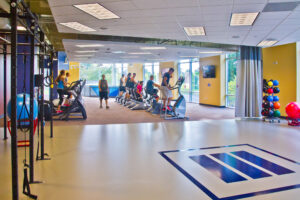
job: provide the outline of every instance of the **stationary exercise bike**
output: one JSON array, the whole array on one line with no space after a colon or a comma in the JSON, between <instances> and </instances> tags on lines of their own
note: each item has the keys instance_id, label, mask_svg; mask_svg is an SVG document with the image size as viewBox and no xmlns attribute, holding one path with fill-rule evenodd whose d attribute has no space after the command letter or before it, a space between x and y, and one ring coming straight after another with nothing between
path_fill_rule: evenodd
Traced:
<instances>
[{"instance_id":1,"label":"stationary exercise bike","mask_svg":"<svg viewBox=\"0 0 300 200\"><path fill-rule=\"evenodd\" d=\"M173 87L171 87L171 90L178 90L179 97L175 100L175 103L171 106L170 104L171 111L168 111L166 108L166 111L162 111L162 109L161 108L160 116L164 118L165 119L189 119L185 116L186 114L186 101L184 97L181 92L181 87L183 84L185 80L185 78L181 76Z\"/></svg>"}]
</instances>

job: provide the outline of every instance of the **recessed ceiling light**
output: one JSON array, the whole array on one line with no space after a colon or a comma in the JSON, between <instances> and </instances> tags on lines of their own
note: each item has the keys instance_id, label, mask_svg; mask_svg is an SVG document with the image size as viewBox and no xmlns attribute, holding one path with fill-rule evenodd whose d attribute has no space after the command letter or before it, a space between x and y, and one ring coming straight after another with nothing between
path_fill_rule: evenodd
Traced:
<instances>
[{"instance_id":1,"label":"recessed ceiling light","mask_svg":"<svg viewBox=\"0 0 300 200\"><path fill-rule=\"evenodd\" d=\"M98 51L92 50L88 50L84 51L74 51L77 53L96 53Z\"/></svg>"},{"instance_id":2,"label":"recessed ceiling light","mask_svg":"<svg viewBox=\"0 0 300 200\"><path fill-rule=\"evenodd\" d=\"M87 55L75 55L75 57L90 57L94 55L89 54L85 54Z\"/></svg>"},{"instance_id":3,"label":"recessed ceiling light","mask_svg":"<svg viewBox=\"0 0 300 200\"><path fill-rule=\"evenodd\" d=\"M116 54L123 54L127 52L122 51L114 51L111 53Z\"/></svg>"},{"instance_id":4,"label":"recessed ceiling light","mask_svg":"<svg viewBox=\"0 0 300 200\"><path fill-rule=\"evenodd\" d=\"M138 58L138 56L123 56L125 57L120 57L125 59L132 58Z\"/></svg>"},{"instance_id":5,"label":"recessed ceiling light","mask_svg":"<svg viewBox=\"0 0 300 200\"><path fill-rule=\"evenodd\" d=\"M107 9L105 8L101 5L97 3L92 3L94 4L85 4L75 5L73 6L97 18L98 19L114 19L121 18Z\"/></svg>"},{"instance_id":6,"label":"recessed ceiling light","mask_svg":"<svg viewBox=\"0 0 300 200\"><path fill-rule=\"evenodd\" d=\"M231 17L230 26L249 26L253 25L253 24L259 13L257 12L253 13L233 13Z\"/></svg>"},{"instance_id":7,"label":"recessed ceiling light","mask_svg":"<svg viewBox=\"0 0 300 200\"><path fill-rule=\"evenodd\" d=\"M186 58L199 58L199 56L181 56L179 57Z\"/></svg>"},{"instance_id":8,"label":"recessed ceiling light","mask_svg":"<svg viewBox=\"0 0 300 200\"><path fill-rule=\"evenodd\" d=\"M153 53L147 52L132 52L127 54L134 55L149 55Z\"/></svg>"},{"instance_id":9,"label":"recessed ceiling light","mask_svg":"<svg viewBox=\"0 0 300 200\"><path fill-rule=\"evenodd\" d=\"M26 31L27 29L23 26L17 26L17 30L22 31Z\"/></svg>"},{"instance_id":10,"label":"recessed ceiling light","mask_svg":"<svg viewBox=\"0 0 300 200\"><path fill-rule=\"evenodd\" d=\"M221 51L202 51L198 53L202 54L220 54L224 52Z\"/></svg>"},{"instance_id":11,"label":"recessed ceiling light","mask_svg":"<svg viewBox=\"0 0 300 200\"><path fill-rule=\"evenodd\" d=\"M257 46L262 47L268 47L272 46L278 42L279 41L273 40L264 40L260 42Z\"/></svg>"},{"instance_id":12,"label":"recessed ceiling light","mask_svg":"<svg viewBox=\"0 0 300 200\"><path fill-rule=\"evenodd\" d=\"M75 30L82 32L89 32L96 31L96 30L84 25L77 22L69 22L65 23L59 23L62 25Z\"/></svg>"},{"instance_id":13,"label":"recessed ceiling light","mask_svg":"<svg viewBox=\"0 0 300 200\"><path fill-rule=\"evenodd\" d=\"M165 47L142 47L139 49L144 50L163 50L167 48Z\"/></svg>"},{"instance_id":14,"label":"recessed ceiling light","mask_svg":"<svg viewBox=\"0 0 300 200\"><path fill-rule=\"evenodd\" d=\"M205 27L184 27L184 29L187 34L187 35L192 36L202 36L206 35L204 28Z\"/></svg>"},{"instance_id":15,"label":"recessed ceiling light","mask_svg":"<svg viewBox=\"0 0 300 200\"><path fill-rule=\"evenodd\" d=\"M99 44L79 44L75 46L78 47L83 48L94 47L101 47L105 45Z\"/></svg>"}]
</instances>

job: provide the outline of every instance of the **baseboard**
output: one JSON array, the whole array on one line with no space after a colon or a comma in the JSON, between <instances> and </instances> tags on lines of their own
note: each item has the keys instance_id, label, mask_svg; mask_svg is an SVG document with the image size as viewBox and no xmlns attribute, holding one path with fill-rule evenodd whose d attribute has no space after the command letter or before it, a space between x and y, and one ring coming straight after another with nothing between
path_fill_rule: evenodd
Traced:
<instances>
[{"instance_id":1,"label":"baseboard","mask_svg":"<svg viewBox=\"0 0 300 200\"><path fill-rule=\"evenodd\" d=\"M206 104L199 103L199 105L207 106L211 107L222 108L227 108L224 106L218 106L214 105Z\"/></svg>"}]
</instances>

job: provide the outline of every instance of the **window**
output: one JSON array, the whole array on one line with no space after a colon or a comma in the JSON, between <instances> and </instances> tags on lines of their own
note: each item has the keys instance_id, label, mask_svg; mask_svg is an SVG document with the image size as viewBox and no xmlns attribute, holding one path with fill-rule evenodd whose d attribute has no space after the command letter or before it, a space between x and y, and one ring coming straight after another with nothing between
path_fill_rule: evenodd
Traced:
<instances>
[{"instance_id":1,"label":"window","mask_svg":"<svg viewBox=\"0 0 300 200\"><path fill-rule=\"evenodd\" d=\"M183 76L185 79L185 80L181 88L181 92L184 96L185 98L188 102L192 102L199 103L199 65L200 67L199 60L197 59L194 59L190 60L183 60L179 61L179 65L178 70L179 76Z\"/></svg>"},{"instance_id":2,"label":"window","mask_svg":"<svg viewBox=\"0 0 300 200\"><path fill-rule=\"evenodd\" d=\"M144 70L143 70L144 72L143 77L144 75L143 79L146 84L152 74L154 77L154 82L158 83L159 79L159 63L145 63L144 66Z\"/></svg>"},{"instance_id":3,"label":"window","mask_svg":"<svg viewBox=\"0 0 300 200\"><path fill-rule=\"evenodd\" d=\"M119 86L119 81L122 75L122 74L126 75L128 70L128 64L126 63L106 64L98 64L80 63L80 79L84 79L87 80L87 84L93 85L97 85L99 80L101 79L102 74L105 74L106 78L108 82L109 86Z\"/></svg>"},{"instance_id":4,"label":"window","mask_svg":"<svg viewBox=\"0 0 300 200\"><path fill-rule=\"evenodd\" d=\"M235 103L236 85L236 71L238 63L239 57L239 53L231 53L226 55L226 107L235 107Z\"/></svg>"}]
</instances>

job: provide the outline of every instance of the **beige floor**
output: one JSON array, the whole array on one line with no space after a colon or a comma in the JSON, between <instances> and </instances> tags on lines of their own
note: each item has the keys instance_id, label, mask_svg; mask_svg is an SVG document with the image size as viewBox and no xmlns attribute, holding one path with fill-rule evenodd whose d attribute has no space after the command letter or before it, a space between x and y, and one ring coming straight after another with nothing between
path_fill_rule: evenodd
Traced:
<instances>
[{"instance_id":1,"label":"beige floor","mask_svg":"<svg viewBox=\"0 0 300 200\"><path fill-rule=\"evenodd\" d=\"M33 194L38 194L40 200L151 200L155 199L164 200L180 200L209 199L203 192L158 154L159 151L227 145L248 143L268 150L299 162L300 144L300 128L290 128L286 124L276 125L253 121L220 120L220 121L205 120L200 122L143 123L137 124L105 125L71 126L61 126L55 127L55 138L50 139L46 129L46 152L50 154L52 160L36 162L36 179L44 181L44 184L32 185ZM0 200L11 200L10 150L10 141L0 141ZM289 191L254 197L248 199L282 199L297 199L300 194L299 188ZM21 162L23 158L24 148L19 148L20 176L20 192L21 188L22 169ZM21 199L28 199L21 194ZM4 134L2 128L0 134Z\"/></svg>"}]
</instances>

